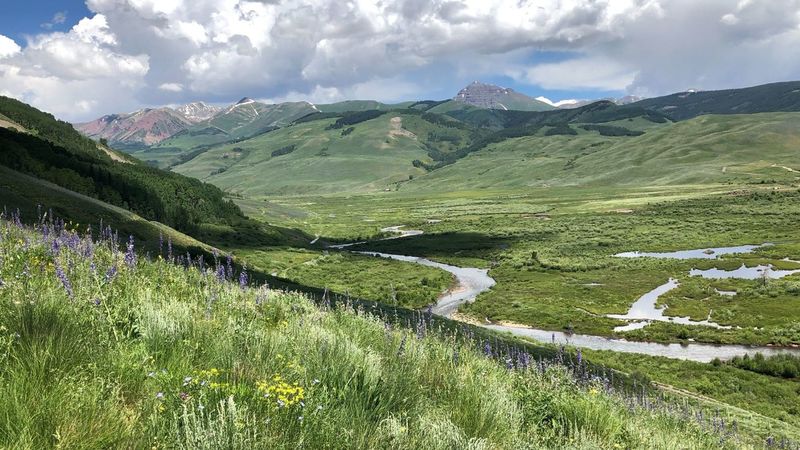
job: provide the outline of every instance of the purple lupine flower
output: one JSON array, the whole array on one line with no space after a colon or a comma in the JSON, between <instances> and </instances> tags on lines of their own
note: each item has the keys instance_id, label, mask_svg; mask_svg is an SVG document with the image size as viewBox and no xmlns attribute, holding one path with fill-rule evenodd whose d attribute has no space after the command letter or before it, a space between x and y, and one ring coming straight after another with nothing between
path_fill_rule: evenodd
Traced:
<instances>
[{"instance_id":1,"label":"purple lupine flower","mask_svg":"<svg viewBox=\"0 0 800 450\"><path fill-rule=\"evenodd\" d=\"M233 274L232 257L229 253L227 256L226 262L227 268L227 272L226 276L228 280L233 278Z\"/></svg>"},{"instance_id":2,"label":"purple lupine flower","mask_svg":"<svg viewBox=\"0 0 800 450\"><path fill-rule=\"evenodd\" d=\"M71 283L66 274L63 270L60 264L56 261L56 266L55 268L57 277L61 282L64 288L67 293L68 297L73 298L74 294L73 289Z\"/></svg>"},{"instance_id":3,"label":"purple lupine flower","mask_svg":"<svg viewBox=\"0 0 800 450\"><path fill-rule=\"evenodd\" d=\"M134 249L134 238L131 234L127 246L127 250L125 255L124 260L126 264L129 268L134 268L136 264L136 255Z\"/></svg>"},{"instance_id":4,"label":"purple lupine flower","mask_svg":"<svg viewBox=\"0 0 800 450\"><path fill-rule=\"evenodd\" d=\"M101 302L102 301L98 298L95 298L93 302L94 306L100 306Z\"/></svg>"},{"instance_id":5,"label":"purple lupine flower","mask_svg":"<svg viewBox=\"0 0 800 450\"><path fill-rule=\"evenodd\" d=\"M159 232L159 248L158 246L160 256L163 256L163 247L164 243L163 234L162 232Z\"/></svg>"},{"instance_id":6,"label":"purple lupine flower","mask_svg":"<svg viewBox=\"0 0 800 450\"><path fill-rule=\"evenodd\" d=\"M116 265L112 265L107 271L105 275L105 279L106 283L112 281L115 277L117 273L117 269Z\"/></svg>"},{"instance_id":7,"label":"purple lupine flower","mask_svg":"<svg viewBox=\"0 0 800 450\"><path fill-rule=\"evenodd\" d=\"M172 236L168 237L167 250L168 251L167 258L168 261L172 261L173 255L173 249L171 237Z\"/></svg>"},{"instance_id":8,"label":"purple lupine flower","mask_svg":"<svg viewBox=\"0 0 800 450\"><path fill-rule=\"evenodd\" d=\"M226 280L226 276L225 269L221 264L217 268L216 274L218 281L223 282Z\"/></svg>"},{"instance_id":9,"label":"purple lupine flower","mask_svg":"<svg viewBox=\"0 0 800 450\"><path fill-rule=\"evenodd\" d=\"M247 287L248 283L248 275L246 270L246 266L245 266L240 274L239 279L239 285L240 289L244 290Z\"/></svg>"}]
</instances>

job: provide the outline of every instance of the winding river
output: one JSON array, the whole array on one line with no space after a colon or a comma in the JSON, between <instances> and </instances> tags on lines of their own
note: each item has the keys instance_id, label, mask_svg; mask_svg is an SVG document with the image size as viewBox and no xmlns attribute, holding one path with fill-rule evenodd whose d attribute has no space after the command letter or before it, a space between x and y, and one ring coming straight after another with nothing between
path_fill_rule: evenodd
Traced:
<instances>
[{"instance_id":1,"label":"winding river","mask_svg":"<svg viewBox=\"0 0 800 450\"><path fill-rule=\"evenodd\" d=\"M608 350L626 353L635 353L702 362L709 362L716 358L724 360L738 356L760 352L766 356L782 353L789 353L800 355L800 349L790 348L779 348L763 346L720 345L697 343L680 343L666 344L615 339L594 335L570 334L526 327L495 324L488 323L480 326L500 332L505 332L544 343L569 345L596 350ZM365 255L392 259L442 269L454 275L457 281L456 287L442 294L432 310L436 314L446 317L451 317L461 304L473 301L479 294L488 290L495 285L495 280L488 275L488 269L464 268L432 261L426 258L377 252L353 252ZM724 254L749 252L761 246L750 245L746 246L712 249L691 250L683 252L665 253L642 253L634 252L616 255L620 257L637 257L676 258L682 259L697 258L712 259ZM628 319L634 319L643 314L637 314L645 302L655 304L655 300L664 288L657 288L636 301L629 314L618 317ZM381 229L385 232L393 232L398 234L387 239L394 239L422 234L422 230L406 230L400 225ZM633 321L626 326L617 328L627 330L640 328L650 323L650 321ZM342 249L365 242L333 245L331 248ZM689 322L698 325L717 325L707 320L702 322ZM673 283L678 285L673 279L668 283L671 289ZM657 310L660 318L663 314L663 310ZM683 323L685 318L678 318L678 323ZM660 320L644 315L645 319Z\"/></svg>"}]
</instances>

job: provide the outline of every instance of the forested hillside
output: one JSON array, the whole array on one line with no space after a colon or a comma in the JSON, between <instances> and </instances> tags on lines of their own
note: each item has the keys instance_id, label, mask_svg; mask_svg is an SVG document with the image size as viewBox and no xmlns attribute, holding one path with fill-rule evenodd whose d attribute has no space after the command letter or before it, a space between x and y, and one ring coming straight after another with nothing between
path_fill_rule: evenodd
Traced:
<instances>
[{"instance_id":1,"label":"forested hillside","mask_svg":"<svg viewBox=\"0 0 800 450\"><path fill-rule=\"evenodd\" d=\"M130 210L148 219L158 221L183 231L194 231L202 222L230 223L243 217L238 207L224 198L222 191L216 187L178 174L163 171L135 162L115 161L93 141L80 135L67 123L55 120L52 116L10 98L0 97L0 112L27 129L30 133L22 133L0 128L0 163L12 169L44 179L66 188Z\"/></svg>"}]
</instances>

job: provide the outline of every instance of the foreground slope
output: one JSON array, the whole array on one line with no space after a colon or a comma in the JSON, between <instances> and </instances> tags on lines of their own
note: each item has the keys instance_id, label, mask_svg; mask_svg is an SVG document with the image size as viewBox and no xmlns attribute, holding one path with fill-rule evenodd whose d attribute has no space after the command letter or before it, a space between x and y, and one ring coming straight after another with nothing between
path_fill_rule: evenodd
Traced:
<instances>
[{"instance_id":1,"label":"foreground slope","mask_svg":"<svg viewBox=\"0 0 800 450\"><path fill-rule=\"evenodd\" d=\"M133 241L122 253L106 242L92 242L52 221L41 222L34 231L0 220L0 344L0 445L18 448L257 448L606 448L746 448L750 439L688 410L684 416L669 412L665 404L656 402L645 408L639 398L616 394L602 380L590 381L581 363L569 370L553 362L535 364L527 353L486 344L481 354L467 341L428 334L429 321L419 318L416 335L349 310L321 310L300 296L249 286L245 275L238 276L222 263L181 268L161 259L153 263L136 253ZM483 355L509 358L502 365ZM708 433L711 422L719 433Z\"/></svg>"}]
</instances>

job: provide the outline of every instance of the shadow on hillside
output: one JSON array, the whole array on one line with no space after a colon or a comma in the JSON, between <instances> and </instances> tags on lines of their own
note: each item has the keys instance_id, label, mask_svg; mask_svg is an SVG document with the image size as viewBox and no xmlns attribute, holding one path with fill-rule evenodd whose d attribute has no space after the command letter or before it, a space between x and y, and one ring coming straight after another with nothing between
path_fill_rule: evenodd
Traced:
<instances>
[{"instance_id":1,"label":"shadow on hillside","mask_svg":"<svg viewBox=\"0 0 800 450\"><path fill-rule=\"evenodd\" d=\"M504 238L473 232L445 232L447 233L427 234L395 239L377 240L349 247L348 250L359 251L373 251L406 255L431 257L444 256L455 256L485 258L495 251L503 250L509 247L515 238Z\"/></svg>"}]
</instances>

